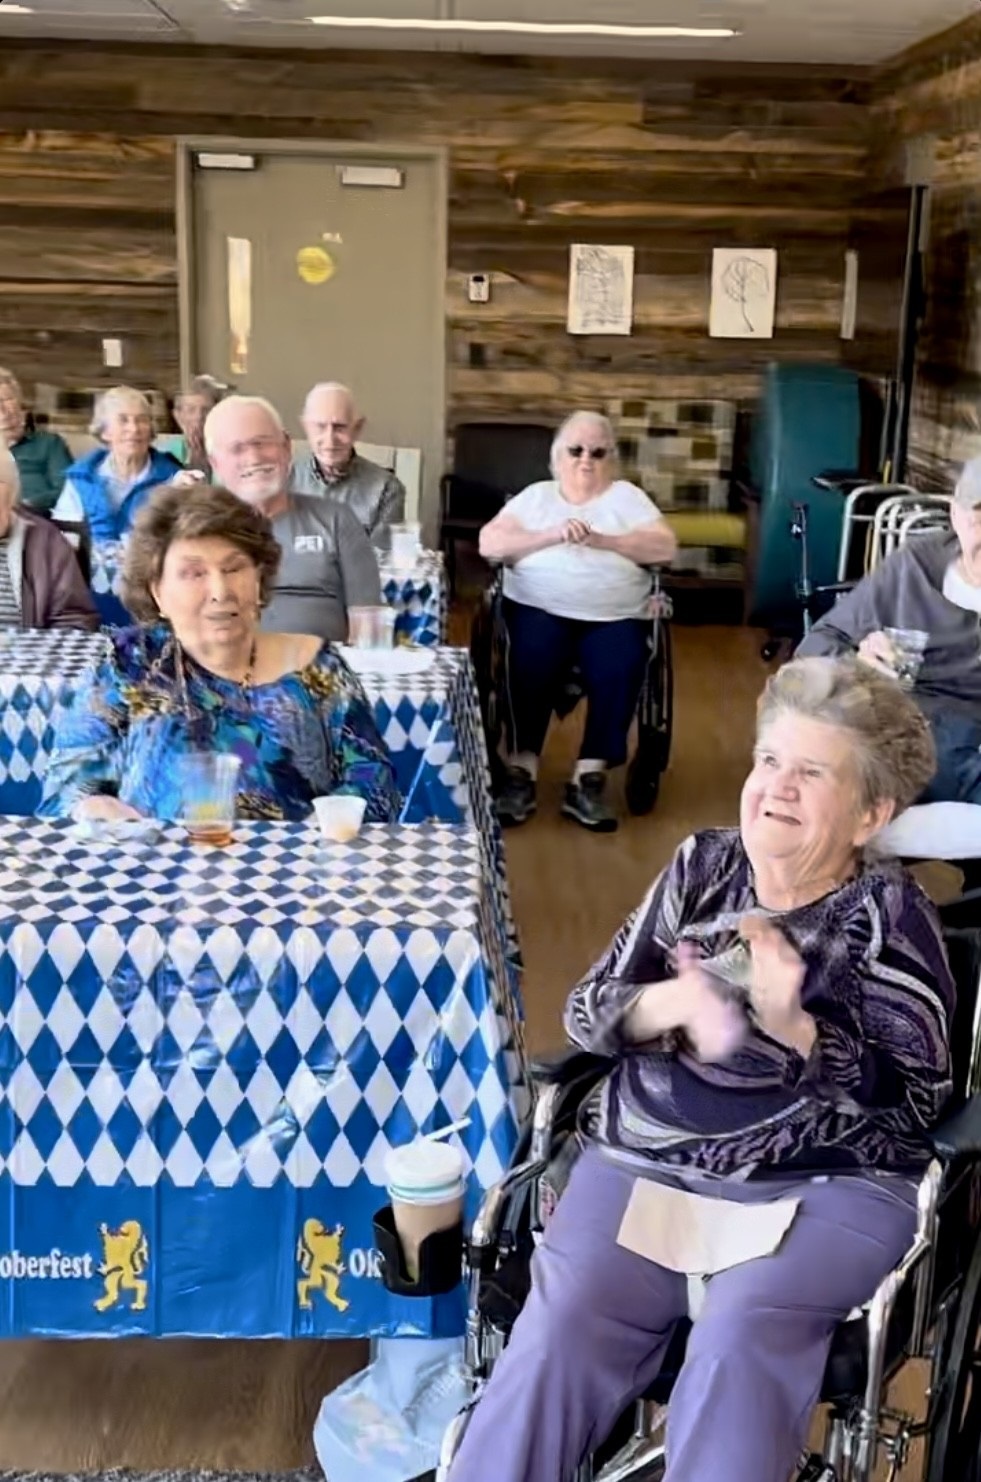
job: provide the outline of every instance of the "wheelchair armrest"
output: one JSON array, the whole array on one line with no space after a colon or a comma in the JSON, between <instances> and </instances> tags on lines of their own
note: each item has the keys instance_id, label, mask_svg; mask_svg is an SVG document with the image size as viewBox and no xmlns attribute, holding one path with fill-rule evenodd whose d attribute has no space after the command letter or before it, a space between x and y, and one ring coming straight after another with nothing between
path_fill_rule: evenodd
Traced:
<instances>
[{"instance_id":1,"label":"wheelchair armrest","mask_svg":"<svg viewBox=\"0 0 981 1482\"><path fill-rule=\"evenodd\" d=\"M530 1072L533 1083L540 1086L564 1087L584 1077L593 1076L598 1081L611 1070L614 1063L613 1059L575 1048L568 1047L558 1051L535 1057L530 1064Z\"/></svg>"},{"instance_id":2,"label":"wheelchair armrest","mask_svg":"<svg viewBox=\"0 0 981 1482\"><path fill-rule=\"evenodd\" d=\"M946 1159L967 1156L981 1157L981 1093L970 1098L967 1104L933 1131L930 1140L936 1151Z\"/></svg>"}]
</instances>

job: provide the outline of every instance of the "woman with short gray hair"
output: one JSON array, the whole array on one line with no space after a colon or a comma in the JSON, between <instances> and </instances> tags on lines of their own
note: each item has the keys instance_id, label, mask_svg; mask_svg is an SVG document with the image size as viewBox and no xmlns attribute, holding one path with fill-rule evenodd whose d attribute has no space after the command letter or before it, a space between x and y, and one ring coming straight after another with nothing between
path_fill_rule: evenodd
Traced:
<instances>
[{"instance_id":1,"label":"woman with short gray hair","mask_svg":"<svg viewBox=\"0 0 981 1482\"><path fill-rule=\"evenodd\" d=\"M643 683L649 652L650 566L672 560L676 547L675 535L645 491L617 476L616 443L611 422L601 413L581 411L563 421L550 450L553 479L532 484L517 495L480 531L480 550L485 559L504 564L503 611L509 639L508 695L514 733L506 786L497 800L498 817L508 827L525 823L535 811L538 764L552 715L573 667L580 671L588 709L580 756L566 789L562 813L596 833L616 830L617 816L604 796L607 770L626 761L628 736Z\"/></svg>"},{"instance_id":2,"label":"woman with short gray hair","mask_svg":"<svg viewBox=\"0 0 981 1482\"><path fill-rule=\"evenodd\" d=\"M181 470L181 464L171 454L152 448L153 426L152 410L147 396L132 387L118 386L97 395L90 430L105 445L79 458L67 471L64 488L52 514L56 520L87 525L93 542L117 541L128 531L135 516L154 488L167 483Z\"/></svg>"},{"instance_id":3,"label":"woman with short gray hair","mask_svg":"<svg viewBox=\"0 0 981 1482\"><path fill-rule=\"evenodd\" d=\"M856 660L810 658L791 663L771 679L760 701L753 767L743 789L739 828L708 830L684 841L640 907L568 999L565 1028L577 1047L610 1057L611 1071L584 1108L581 1153L535 1253L531 1293L463 1438L450 1482L570 1482L585 1454L603 1441L625 1406L655 1381L678 1320L696 1317L666 1423L669 1482L784 1482L803 1447L835 1326L869 1298L913 1242L918 1179L933 1155L929 1137L952 1090L949 1037L955 993L934 908L899 864L866 854L865 844L924 789L936 761L928 724L907 692Z\"/></svg>"}]
</instances>

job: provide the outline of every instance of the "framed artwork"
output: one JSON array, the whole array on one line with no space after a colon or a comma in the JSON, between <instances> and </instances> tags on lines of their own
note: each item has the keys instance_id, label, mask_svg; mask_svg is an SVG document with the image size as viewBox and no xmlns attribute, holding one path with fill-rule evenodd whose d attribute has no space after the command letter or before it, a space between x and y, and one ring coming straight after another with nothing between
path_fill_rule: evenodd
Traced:
<instances>
[{"instance_id":1,"label":"framed artwork","mask_svg":"<svg viewBox=\"0 0 981 1482\"><path fill-rule=\"evenodd\" d=\"M713 253L709 331L712 338L739 338L768 339L773 337L777 278L777 253L774 249L716 248Z\"/></svg>"}]
</instances>

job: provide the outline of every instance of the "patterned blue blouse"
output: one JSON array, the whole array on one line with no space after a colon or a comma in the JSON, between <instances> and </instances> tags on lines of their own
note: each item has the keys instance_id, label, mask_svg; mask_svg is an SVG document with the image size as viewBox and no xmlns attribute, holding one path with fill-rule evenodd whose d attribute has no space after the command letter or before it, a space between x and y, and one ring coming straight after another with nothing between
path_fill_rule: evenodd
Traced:
<instances>
[{"instance_id":1,"label":"patterned blue blouse","mask_svg":"<svg viewBox=\"0 0 981 1482\"><path fill-rule=\"evenodd\" d=\"M149 817L175 822L181 806L172 758L196 749L236 754L241 760L237 815L246 819L301 819L311 812L312 799L332 792L365 797L367 821L396 821L400 804L393 767L360 683L327 641L308 666L275 681L246 688L209 673L178 648L168 628L131 627L113 632L109 655L82 684L58 725L39 813L66 817L82 795L111 793Z\"/></svg>"}]
</instances>

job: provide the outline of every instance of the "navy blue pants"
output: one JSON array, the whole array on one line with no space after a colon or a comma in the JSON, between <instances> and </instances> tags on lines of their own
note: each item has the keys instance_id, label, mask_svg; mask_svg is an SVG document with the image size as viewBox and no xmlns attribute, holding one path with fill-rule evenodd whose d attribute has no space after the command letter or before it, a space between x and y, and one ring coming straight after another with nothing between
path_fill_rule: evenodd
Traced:
<instances>
[{"instance_id":1,"label":"navy blue pants","mask_svg":"<svg viewBox=\"0 0 981 1482\"><path fill-rule=\"evenodd\" d=\"M503 609L510 640L509 691L515 730L515 751L541 754L553 711L573 667L578 667L588 708L580 756L616 766L626 761L628 737L646 671L650 625L639 618L606 622L588 622L554 616L539 608L504 600Z\"/></svg>"},{"instance_id":2,"label":"navy blue pants","mask_svg":"<svg viewBox=\"0 0 981 1482\"><path fill-rule=\"evenodd\" d=\"M938 765L936 774L920 801L925 802L951 801L981 804L981 722L965 714L933 711L927 713L936 743Z\"/></svg>"}]
</instances>

